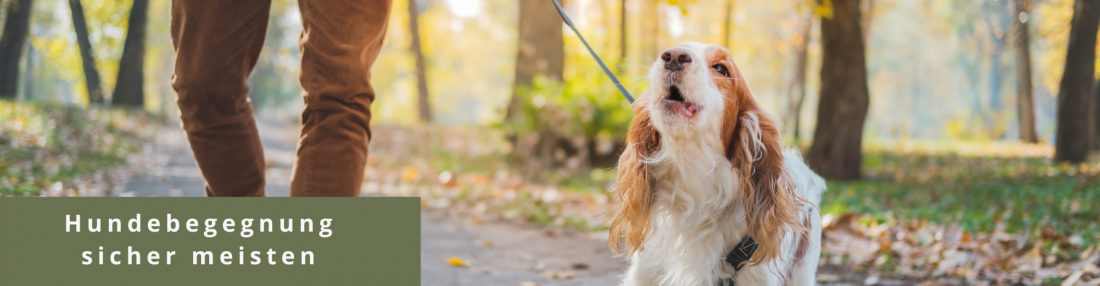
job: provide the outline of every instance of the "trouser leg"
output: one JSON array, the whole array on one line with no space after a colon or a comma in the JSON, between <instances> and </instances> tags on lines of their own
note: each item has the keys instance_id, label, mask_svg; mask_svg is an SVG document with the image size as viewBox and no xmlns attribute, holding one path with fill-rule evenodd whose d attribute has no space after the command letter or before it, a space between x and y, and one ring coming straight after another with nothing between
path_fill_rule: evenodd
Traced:
<instances>
[{"instance_id":1,"label":"trouser leg","mask_svg":"<svg viewBox=\"0 0 1100 286\"><path fill-rule=\"evenodd\" d=\"M172 16L171 27L172 39L177 55L172 85L177 92L182 124L197 162L206 181L206 196L265 196L264 186L265 170L263 151L254 120L246 80L256 63L264 42L270 9L270 0L178 0L172 2L171 12Z\"/></svg>"},{"instance_id":2,"label":"trouser leg","mask_svg":"<svg viewBox=\"0 0 1100 286\"><path fill-rule=\"evenodd\" d=\"M371 68L382 47L391 4L389 0L330 0L320 1L300 0L299 5L302 15L304 29L300 41L302 64L300 79L304 92L305 109L302 114L302 127L291 188L291 196L358 196L362 185L370 137L370 105L376 96L369 82Z\"/></svg>"}]
</instances>

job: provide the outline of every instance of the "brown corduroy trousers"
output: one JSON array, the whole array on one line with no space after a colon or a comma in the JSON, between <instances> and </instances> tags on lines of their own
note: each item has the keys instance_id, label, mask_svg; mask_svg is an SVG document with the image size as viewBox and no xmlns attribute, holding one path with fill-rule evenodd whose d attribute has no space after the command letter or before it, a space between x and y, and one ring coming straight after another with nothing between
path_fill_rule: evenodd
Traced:
<instances>
[{"instance_id":1,"label":"brown corduroy trousers","mask_svg":"<svg viewBox=\"0 0 1100 286\"><path fill-rule=\"evenodd\" d=\"M177 93L183 128L206 182L206 196L265 196L265 167L263 151L252 112L246 80L256 64L264 42L271 4L269 0L174 0L172 4L171 34L177 56L172 84ZM299 0L303 29L300 40L302 59L300 79L305 103L290 196L358 196L362 185L370 137L370 105L376 96L369 82L370 70L382 46L391 4L389 0Z\"/></svg>"}]
</instances>

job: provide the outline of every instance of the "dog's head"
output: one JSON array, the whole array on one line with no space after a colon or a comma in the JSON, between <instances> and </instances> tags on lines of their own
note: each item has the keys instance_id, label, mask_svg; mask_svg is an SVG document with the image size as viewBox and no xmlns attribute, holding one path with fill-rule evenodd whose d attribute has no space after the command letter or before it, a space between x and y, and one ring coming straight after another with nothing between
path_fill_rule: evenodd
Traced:
<instances>
[{"instance_id":1,"label":"dog's head","mask_svg":"<svg viewBox=\"0 0 1100 286\"><path fill-rule=\"evenodd\" d=\"M628 134L627 147L619 161L616 186L618 194L609 223L613 237L610 242L612 248L630 253L637 251L650 231L650 209L656 197L653 187L657 179L653 177L649 159L662 149L662 145L701 140L711 140L721 145L719 150L730 163L735 176L736 200L742 203L746 215L748 232L759 245L751 263L755 264L777 258L783 231L802 225L797 213L803 201L795 195L793 182L785 171L779 124L760 108L753 97L742 74L732 59L728 50L720 46L697 43L685 43L665 51L651 68L649 74L650 88L635 105L635 115ZM616 234L624 235L623 239L615 239Z\"/></svg>"}]
</instances>

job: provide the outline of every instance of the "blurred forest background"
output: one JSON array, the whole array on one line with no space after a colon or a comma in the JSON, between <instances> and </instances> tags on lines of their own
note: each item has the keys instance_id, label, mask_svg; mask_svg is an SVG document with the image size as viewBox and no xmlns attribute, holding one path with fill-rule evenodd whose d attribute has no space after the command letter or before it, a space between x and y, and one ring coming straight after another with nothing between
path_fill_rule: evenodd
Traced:
<instances>
[{"instance_id":1,"label":"blurred forest background","mask_svg":"<svg viewBox=\"0 0 1100 286\"><path fill-rule=\"evenodd\" d=\"M564 0L564 7L587 40L637 96L647 85L644 74L663 49L687 40L728 46L761 106L784 121L788 143L802 148L814 170L831 180L821 208L827 217L825 264L889 271L905 277L956 277L967 284L1025 282L1031 284L1100 285L1096 246L1100 240L1100 162L1089 154L1098 145L1096 55L1100 0ZM372 105L375 134L364 193L421 196L426 208L446 209L478 219L518 219L551 226L599 230L614 181L614 165L633 112L571 32L565 30L550 0L394 0L384 48L373 69L372 83L379 97ZM175 58L169 33L171 1L129 0L0 0L0 195L54 195L96 184L97 170L134 162L126 156L145 152L166 119L178 116L170 82ZM298 80L301 20L295 0L274 0L264 49L249 82L257 116L295 122L303 106Z\"/></svg>"},{"instance_id":2,"label":"blurred forest background","mask_svg":"<svg viewBox=\"0 0 1100 286\"><path fill-rule=\"evenodd\" d=\"M865 1L867 77L871 100L866 129L867 137L898 139L910 138L941 139L1014 140L1020 137L1017 109L1018 50L1013 31L1018 19L1028 19L1034 90L1035 127L1041 141L1054 141L1056 99L1073 11L1073 0L1035 0L1026 16L1016 16L1013 0L955 1ZM629 0L571 0L564 5L597 51L611 64L622 66L618 72L635 92L645 86L642 76L659 51L684 40L726 44L748 77L755 95L773 115L790 115L790 101L800 95L798 79L805 79L805 100L799 113L800 136L810 138L814 124L822 57L817 17L810 18L814 6L804 0L766 1L738 0ZM443 124L494 124L502 121L511 96L515 74L520 10L515 1L479 0L418 0L420 44L434 120ZM4 0L5 17L14 16L11 7L31 5L25 46L19 59L18 90L5 95L23 100L88 106L90 102L81 51L69 1ZM299 64L297 40L302 26L294 0L274 0L264 53L251 79L251 96L259 111L295 115L301 108L300 89L296 80ZM371 79L380 97L374 105L376 122L415 123L418 119L416 56L411 52L408 1L395 1L386 45ZM113 101L128 31L132 0L86 0L82 1L88 39L105 102ZM170 1L149 1L145 35L143 108L154 113L175 113L170 82L174 55L169 35ZM564 66L557 67L568 84L582 84L599 101L619 102L575 37L564 34ZM620 116L613 125L625 126L630 116ZM554 15L543 4L535 13ZM805 49L805 66L799 65ZM788 119L788 131L795 125Z\"/></svg>"}]
</instances>

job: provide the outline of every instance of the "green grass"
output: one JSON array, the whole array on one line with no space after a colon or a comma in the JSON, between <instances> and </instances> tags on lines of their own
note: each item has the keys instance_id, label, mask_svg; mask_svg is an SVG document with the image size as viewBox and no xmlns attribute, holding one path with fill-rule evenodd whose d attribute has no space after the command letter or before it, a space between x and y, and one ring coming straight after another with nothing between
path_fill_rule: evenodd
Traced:
<instances>
[{"instance_id":1,"label":"green grass","mask_svg":"<svg viewBox=\"0 0 1100 286\"><path fill-rule=\"evenodd\" d=\"M78 184L81 180L92 181L91 175L125 164L127 156L140 151L145 142L153 138L156 127L151 118L141 111L122 109L92 108L88 109L70 106L5 101L0 99L0 196L33 196L59 182L71 185Z\"/></svg>"},{"instance_id":2,"label":"green grass","mask_svg":"<svg viewBox=\"0 0 1100 286\"><path fill-rule=\"evenodd\" d=\"M1038 237L1044 228L1065 236L1080 235L1086 245L1096 245L1100 229L1100 181L1096 176L1100 166L1095 162L1080 165L1052 164L1049 158L1033 152L1035 145L1022 145L989 152L961 152L926 150L906 151L888 148L868 148L864 153L863 180L846 182L829 182L829 190L825 193L821 207L825 214L861 213L879 223L892 221L924 220L945 225L956 224L968 231L990 232L1002 221L1008 233L1023 233L1027 231ZM986 142L990 150L996 150L998 146Z\"/></svg>"}]
</instances>

